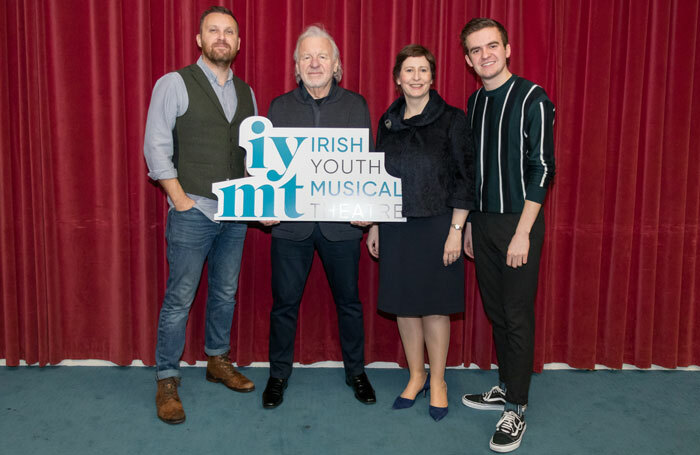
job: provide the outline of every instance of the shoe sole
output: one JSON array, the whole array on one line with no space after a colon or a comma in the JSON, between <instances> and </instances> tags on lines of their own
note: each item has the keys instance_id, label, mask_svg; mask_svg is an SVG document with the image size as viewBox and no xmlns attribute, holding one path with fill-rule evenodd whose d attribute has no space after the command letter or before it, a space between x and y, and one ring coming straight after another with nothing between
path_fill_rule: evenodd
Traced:
<instances>
[{"instance_id":1,"label":"shoe sole","mask_svg":"<svg viewBox=\"0 0 700 455\"><path fill-rule=\"evenodd\" d=\"M362 399L356 394L354 394L354 395L357 400L363 404L367 405L371 405L376 404L376 399L373 401L367 401Z\"/></svg>"},{"instance_id":2,"label":"shoe sole","mask_svg":"<svg viewBox=\"0 0 700 455\"><path fill-rule=\"evenodd\" d=\"M492 451L500 453L507 453L518 449L521 444L523 436L526 431L527 427L527 423L525 423L520 437L517 441L507 445L493 445L493 439L491 439L489 446Z\"/></svg>"},{"instance_id":3,"label":"shoe sole","mask_svg":"<svg viewBox=\"0 0 700 455\"><path fill-rule=\"evenodd\" d=\"M280 402L273 405L271 405L263 403L263 405L262 405L264 409L272 409L276 408L282 404L283 400L283 398Z\"/></svg>"},{"instance_id":4,"label":"shoe sole","mask_svg":"<svg viewBox=\"0 0 700 455\"><path fill-rule=\"evenodd\" d=\"M476 402L466 399L466 396L462 396L462 403L466 406L474 409L483 410L495 410L504 411L504 404L496 404L480 403Z\"/></svg>"},{"instance_id":5,"label":"shoe sole","mask_svg":"<svg viewBox=\"0 0 700 455\"><path fill-rule=\"evenodd\" d=\"M183 423L186 419L184 416L182 419L176 420L168 420L161 418L163 417L158 416L159 419L163 422L170 425L174 425Z\"/></svg>"},{"instance_id":6,"label":"shoe sole","mask_svg":"<svg viewBox=\"0 0 700 455\"><path fill-rule=\"evenodd\" d=\"M253 384L253 387L249 388L236 388L228 386L223 380L214 377L207 374L206 376L206 380L213 383L222 383L228 388L234 391L241 393L247 393L251 392L255 390L255 386Z\"/></svg>"}]
</instances>

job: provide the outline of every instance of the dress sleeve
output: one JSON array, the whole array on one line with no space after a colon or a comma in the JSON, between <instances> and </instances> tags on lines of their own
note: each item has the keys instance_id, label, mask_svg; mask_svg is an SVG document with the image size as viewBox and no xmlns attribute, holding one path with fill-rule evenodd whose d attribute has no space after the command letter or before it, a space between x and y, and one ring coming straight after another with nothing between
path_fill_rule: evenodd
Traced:
<instances>
[{"instance_id":1,"label":"dress sleeve","mask_svg":"<svg viewBox=\"0 0 700 455\"><path fill-rule=\"evenodd\" d=\"M475 206L474 157L474 149L471 129L469 127L466 115L460 110L458 110L450 126L449 136L450 152L453 164L453 183L447 203L450 207L470 210L474 210Z\"/></svg>"}]
</instances>

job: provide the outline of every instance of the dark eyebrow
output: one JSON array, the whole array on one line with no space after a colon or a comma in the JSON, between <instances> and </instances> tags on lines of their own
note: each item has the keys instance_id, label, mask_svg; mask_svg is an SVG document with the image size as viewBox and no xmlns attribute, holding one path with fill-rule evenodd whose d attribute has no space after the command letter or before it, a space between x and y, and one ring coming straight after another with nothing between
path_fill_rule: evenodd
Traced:
<instances>
[{"instance_id":1,"label":"dark eyebrow","mask_svg":"<svg viewBox=\"0 0 700 455\"><path fill-rule=\"evenodd\" d=\"M488 43L487 42L486 46L489 46L493 44L502 44L498 41L493 41ZM468 48L468 52L470 52L475 49L479 48L479 46L474 46L476 47Z\"/></svg>"}]
</instances>

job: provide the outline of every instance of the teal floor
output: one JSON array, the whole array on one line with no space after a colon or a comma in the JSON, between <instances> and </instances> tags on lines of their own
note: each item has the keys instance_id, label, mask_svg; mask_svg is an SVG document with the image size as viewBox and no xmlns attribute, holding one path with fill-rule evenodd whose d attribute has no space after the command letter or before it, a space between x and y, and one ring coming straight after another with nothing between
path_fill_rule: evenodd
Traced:
<instances>
[{"instance_id":1,"label":"teal floor","mask_svg":"<svg viewBox=\"0 0 700 455\"><path fill-rule=\"evenodd\" d=\"M154 370L150 368L94 367L0 367L0 453L5 455L24 454L272 454L429 454L489 454L488 442L500 413L493 411L477 411L464 407L459 399L462 393L487 390L498 379L495 371L447 370L450 407L448 417L437 423L428 417L428 400L421 397L413 408L394 412L390 405L405 383L406 371L394 369L368 369L368 373L378 394L378 404L368 406L357 402L344 382L342 369L295 369L281 407L265 411L259 403L267 376L266 368L241 369L256 382L257 390L249 394L234 393L220 384L205 382L203 368L184 368L180 394L188 417L184 424L169 426L156 419ZM527 420L528 428L518 454L700 454L700 372L672 371L547 371L533 377Z\"/></svg>"}]
</instances>

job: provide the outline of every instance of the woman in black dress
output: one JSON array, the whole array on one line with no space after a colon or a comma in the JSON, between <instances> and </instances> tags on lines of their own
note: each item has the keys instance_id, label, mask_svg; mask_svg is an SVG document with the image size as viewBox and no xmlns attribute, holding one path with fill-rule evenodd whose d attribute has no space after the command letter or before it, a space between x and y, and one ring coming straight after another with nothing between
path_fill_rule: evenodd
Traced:
<instances>
[{"instance_id":1,"label":"woman in black dress","mask_svg":"<svg viewBox=\"0 0 700 455\"><path fill-rule=\"evenodd\" d=\"M380 275L378 306L381 311L395 314L410 373L409 382L393 404L394 409L410 408L420 392L431 391L429 413L437 421L447 414L447 387L444 376L450 333L450 314L464 311L464 267L461 255L462 231L469 210L474 208L473 146L466 116L462 110L448 105L431 87L435 74L435 59L429 50L419 45L408 45L398 53L393 71L393 79L401 95L389 108L379 122L376 150L385 153L385 167L391 175L402 179L402 214L408 220L404 223L384 223L370 227L367 243L370 253L379 259ZM427 347L431 374L425 371L424 351Z\"/></svg>"}]
</instances>

